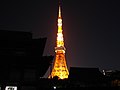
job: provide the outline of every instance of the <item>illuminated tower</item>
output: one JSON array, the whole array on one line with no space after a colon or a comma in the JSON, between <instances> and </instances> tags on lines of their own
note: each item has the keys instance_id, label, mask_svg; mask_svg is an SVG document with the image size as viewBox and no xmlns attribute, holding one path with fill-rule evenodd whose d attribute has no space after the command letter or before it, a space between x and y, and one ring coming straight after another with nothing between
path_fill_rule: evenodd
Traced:
<instances>
[{"instance_id":1,"label":"illuminated tower","mask_svg":"<svg viewBox=\"0 0 120 90\"><path fill-rule=\"evenodd\" d=\"M65 51L66 49L64 45L64 40L62 30L63 32L62 27L62 23L61 8L59 4L59 8L58 21L58 27L57 38L55 50L56 54L54 64L50 77L53 78L54 76L58 76L59 79L63 79L68 78L69 73L68 70L65 57Z\"/></svg>"}]
</instances>

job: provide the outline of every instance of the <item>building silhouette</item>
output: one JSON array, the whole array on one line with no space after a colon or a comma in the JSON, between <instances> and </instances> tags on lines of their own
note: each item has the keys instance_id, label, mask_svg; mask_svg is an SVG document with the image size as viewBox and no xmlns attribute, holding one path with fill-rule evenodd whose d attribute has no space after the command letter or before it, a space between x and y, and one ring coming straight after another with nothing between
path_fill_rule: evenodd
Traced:
<instances>
[{"instance_id":1,"label":"building silhouette","mask_svg":"<svg viewBox=\"0 0 120 90\"><path fill-rule=\"evenodd\" d=\"M105 76L100 72L99 68L95 68L81 67L70 67L70 71L69 78L71 82L72 85L69 86L74 87L104 87L102 86L106 83L105 80Z\"/></svg>"},{"instance_id":2,"label":"building silhouette","mask_svg":"<svg viewBox=\"0 0 120 90\"><path fill-rule=\"evenodd\" d=\"M53 56L43 56L43 53L45 46L47 38L43 38L33 39L32 37L32 33L28 32L15 31L1 30L0 31L0 62L1 60L0 67L0 88L3 90L16 90L17 87L17 90L36 90L38 89L40 85L38 85L40 77L41 78L42 78L48 69L53 59Z\"/></svg>"}]
</instances>

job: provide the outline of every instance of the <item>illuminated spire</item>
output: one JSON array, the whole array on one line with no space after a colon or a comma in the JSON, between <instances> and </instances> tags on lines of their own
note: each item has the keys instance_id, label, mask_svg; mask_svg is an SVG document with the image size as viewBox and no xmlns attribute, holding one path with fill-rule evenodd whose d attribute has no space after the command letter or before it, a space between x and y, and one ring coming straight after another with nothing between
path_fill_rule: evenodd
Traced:
<instances>
[{"instance_id":1,"label":"illuminated spire","mask_svg":"<svg viewBox=\"0 0 120 90\"><path fill-rule=\"evenodd\" d=\"M59 4L59 16L57 17L61 18L61 9Z\"/></svg>"},{"instance_id":2,"label":"illuminated spire","mask_svg":"<svg viewBox=\"0 0 120 90\"><path fill-rule=\"evenodd\" d=\"M59 79L63 79L68 78L69 73L68 70L65 57L65 50L66 50L64 46L64 40L63 35L62 31L63 33L62 26L62 22L61 9L60 4L59 2L59 6L58 21L58 25L57 23L58 27L57 38L55 50L56 54L54 65L50 76L48 77L54 78L52 77L58 76Z\"/></svg>"},{"instance_id":3,"label":"illuminated spire","mask_svg":"<svg viewBox=\"0 0 120 90\"><path fill-rule=\"evenodd\" d=\"M61 12L61 8L59 4L59 8L58 21L58 27L57 40L57 47L64 47L64 42L63 35L62 30L63 32L62 27L62 21Z\"/></svg>"}]
</instances>

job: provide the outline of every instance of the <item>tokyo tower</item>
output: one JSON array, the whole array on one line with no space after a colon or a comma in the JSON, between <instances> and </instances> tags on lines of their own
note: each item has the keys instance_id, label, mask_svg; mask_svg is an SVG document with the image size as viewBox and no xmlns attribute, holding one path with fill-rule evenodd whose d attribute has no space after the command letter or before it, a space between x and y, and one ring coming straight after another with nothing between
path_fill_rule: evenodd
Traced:
<instances>
[{"instance_id":1,"label":"tokyo tower","mask_svg":"<svg viewBox=\"0 0 120 90\"><path fill-rule=\"evenodd\" d=\"M56 76L59 78L57 79L63 79L68 78L69 73L66 62L65 53L66 47L65 49L64 42L63 34L62 31L63 33L62 27L62 23L61 8L60 4L59 2L59 6L58 21L57 20L58 24L57 23L58 27L57 38L55 50L56 55L55 56L54 64L52 70L52 71L49 77L52 78Z\"/></svg>"}]
</instances>

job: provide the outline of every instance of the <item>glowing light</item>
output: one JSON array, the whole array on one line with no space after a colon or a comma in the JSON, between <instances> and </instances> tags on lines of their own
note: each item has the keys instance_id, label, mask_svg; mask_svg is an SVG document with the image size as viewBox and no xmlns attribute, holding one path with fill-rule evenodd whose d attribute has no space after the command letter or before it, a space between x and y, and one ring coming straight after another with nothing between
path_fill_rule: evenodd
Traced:
<instances>
[{"instance_id":1,"label":"glowing light","mask_svg":"<svg viewBox=\"0 0 120 90\"><path fill-rule=\"evenodd\" d=\"M53 86L53 89L55 90L56 88L56 86Z\"/></svg>"},{"instance_id":2,"label":"glowing light","mask_svg":"<svg viewBox=\"0 0 120 90\"><path fill-rule=\"evenodd\" d=\"M52 72L50 76L48 77L52 77L52 78L56 76L58 76L59 79L63 79L68 78L69 73L67 68L65 56L65 50L66 50L64 46L64 40L62 30L63 32L62 27L62 23L61 10L59 5L59 10L58 21L58 25L57 23L58 27L57 38L56 44L57 44L55 48L56 55L53 70L52 68Z\"/></svg>"},{"instance_id":3,"label":"glowing light","mask_svg":"<svg viewBox=\"0 0 120 90\"><path fill-rule=\"evenodd\" d=\"M5 90L17 90L17 86L6 86Z\"/></svg>"}]
</instances>

